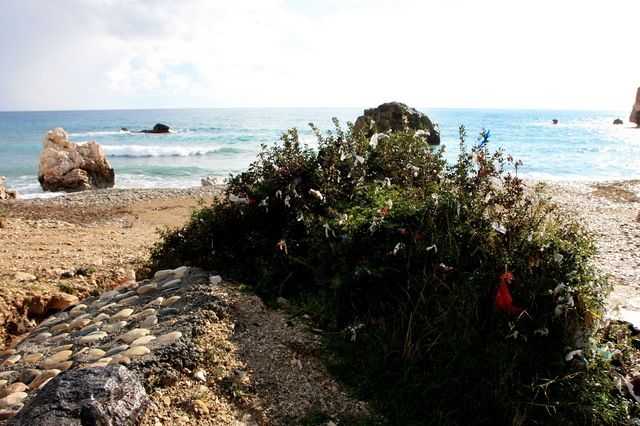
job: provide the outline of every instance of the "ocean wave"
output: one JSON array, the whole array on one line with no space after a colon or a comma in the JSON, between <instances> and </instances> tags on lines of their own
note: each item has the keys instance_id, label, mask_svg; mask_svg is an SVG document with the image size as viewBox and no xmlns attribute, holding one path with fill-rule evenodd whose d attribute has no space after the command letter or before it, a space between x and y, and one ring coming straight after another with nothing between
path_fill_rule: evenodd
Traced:
<instances>
[{"instance_id":1,"label":"ocean wave","mask_svg":"<svg viewBox=\"0 0 640 426\"><path fill-rule=\"evenodd\" d=\"M177 157L198 156L212 154L229 154L245 152L240 149L225 147L220 148L202 147L168 146L155 146L133 145L115 146L117 145L102 145L106 156L111 157Z\"/></svg>"}]
</instances>

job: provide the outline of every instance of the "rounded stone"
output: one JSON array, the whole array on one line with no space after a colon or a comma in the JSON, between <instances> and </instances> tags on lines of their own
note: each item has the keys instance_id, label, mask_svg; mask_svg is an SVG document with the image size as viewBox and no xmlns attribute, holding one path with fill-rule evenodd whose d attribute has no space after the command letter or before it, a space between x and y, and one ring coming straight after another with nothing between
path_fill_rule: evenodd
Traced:
<instances>
[{"instance_id":1,"label":"rounded stone","mask_svg":"<svg viewBox=\"0 0 640 426\"><path fill-rule=\"evenodd\" d=\"M110 324L102 327L102 331L106 332L110 334L111 334L120 330L126 326L127 325L127 321L122 320L113 324Z\"/></svg>"},{"instance_id":2,"label":"rounded stone","mask_svg":"<svg viewBox=\"0 0 640 426\"><path fill-rule=\"evenodd\" d=\"M181 283L181 279L174 279L165 283L160 286L160 289L165 289L171 287L176 287Z\"/></svg>"},{"instance_id":3,"label":"rounded stone","mask_svg":"<svg viewBox=\"0 0 640 426\"><path fill-rule=\"evenodd\" d=\"M126 366L128 366L131 364L131 360L129 357L125 356L120 356L113 358L109 363L109 365L113 365L118 364Z\"/></svg>"},{"instance_id":4,"label":"rounded stone","mask_svg":"<svg viewBox=\"0 0 640 426\"><path fill-rule=\"evenodd\" d=\"M87 318L83 316L81 316L69 322L69 330L72 330L76 328L81 328L86 326L91 323L91 319Z\"/></svg>"},{"instance_id":5,"label":"rounded stone","mask_svg":"<svg viewBox=\"0 0 640 426\"><path fill-rule=\"evenodd\" d=\"M21 403L28 395L26 392L18 392L8 395L0 400L0 408L4 409L9 408L16 405Z\"/></svg>"},{"instance_id":6,"label":"rounded stone","mask_svg":"<svg viewBox=\"0 0 640 426\"><path fill-rule=\"evenodd\" d=\"M163 307L167 307L174 303L182 297L178 296L172 296L162 302L161 304Z\"/></svg>"},{"instance_id":7,"label":"rounded stone","mask_svg":"<svg viewBox=\"0 0 640 426\"><path fill-rule=\"evenodd\" d=\"M132 358L146 355L150 353L151 352L149 348L145 346L137 346L129 349L123 352L122 356Z\"/></svg>"},{"instance_id":8,"label":"rounded stone","mask_svg":"<svg viewBox=\"0 0 640 426\"><path fill-rule=\"evenodd\" d=\"M99 296L99 300L103 301L105 300L109 300L115 297L120 294L120 292L115 290L110 290L112 291L108 291Z\"/></svg>"},{"instance_id":9,"label":"rounded stone","mask_svg":"<svg viewBox=\"0 0 640 426\"><path fill-rule=\"evenodd\" d=\"M175 308L167 308L160 310L158 313L159 316L174 315L178 314L180 312L179 309Z\"/></svg>"},{"instance_id":10,"label":"rounded stone","mask_svg":"<svg viewBox=\"0 0 640 426\"><path fill-rule=\"evenodd\" d=\"M51 343L56 343L67 338L69 335L69 333L62 333L48 340Z\"/></svg>"},{"instance_id":11,"label":"rounded stone","mask_svg":"<svg viewBox=\"0 0 640 426\"><path fill-rule=\"evenodd\" d=\"M48 332L42 332L33 337L33 340L36 342L42 342L52 337L52 333Z\"/></svg>"},{"instance_id":12,"label":"rounded stone","mask_svg":"<svg viewBox=\"0 0 640 426\"><path fill-rule=\"evenodd\" d=\"M70 361L66 361L61 363L56 364L51 368L59 370L62 372L69 370L73 365L74 361L68 360Z\"/></svg>"},{"instance_id":13,"label":"rounded stone","mask_svg":"<svg viewBox=\"0 0 640 426\"><path fill-rule=\"evenodd\" d=\"M182 333L178 331L174 331L157 337L154 343L160 345L169 343L182 337Z\"/></svg>"},{"instance_id":14,"label":"rounded stone","mask_svg":"<svg viewBox=\"0 0 640 426\"><path fill-rule=\"evenodd\" d=\"M106 358L102 358L95 362L89 365L88 367L103 367L109 365L109 362L113 359L110 357L104 357Z\"/></svg>"},{"instance_id":15,"label":"rounded stone","mask_svg":"<svg viewBox=\"0 0 640 426\"><path fill-rule=\"evenodd\" d=\"M142 317L155 313L155 309L151 308L148 308L136 314L131 316L131 318L137 318Z\"/></svg>"},{"instance_id":16,"label":"rounded stone","mask_svg":"<svg viewBox=\"0 0 640 426\"><path fill-rule=\"evenodd\" d=\"M156 339L156 337L152 335L147 335L138 338L132 342L130 346L132 347L146 345L151 341Z\"/></svg>"},{"instance_id":17,"label":"rounded stone","mask_svg":"<svg viewBox=\"0 0 640 426\"><path fill-rule=\"evenodd\" d=\"M85 315L88 313L84 310L73 310L69 312L69 317L74 318L76 318L83 315Z\"/></svg>"},{"instance_id":18,"label":"rounded stone","mask_svg":"<svg viewBox=\"0 0 640 426\"><path fill-rule=\"evenodd\" d=\"M34 354L25 355L20 362L21 363L34 363L41 359L43 357L43 353L32 353Z\"/></svg>"},{"instance_id":19,"label":"rounded stone","mask_svg":"<svg viewBox=\"0 0 640 426\"><path fill-rule=\"evenodd\" d=\"M87 309L88 306L84 303L80 303L76 305L69 311L69 314L71 314L76 311L81 311Z\"/></svg>"},{"instance_id":20,"label":"rounded stone","mask_svg":"<svg viewBox=\"0 0 640 426\"><path fill-rule=\"evenodd\" d=\"M48 370L54 365L59 363L65 361L73 355L73 352L70 350L62 350L45 359L39 364L39 368L44 370Z\"/></svg>"},{"instance_id":21,"label":"rounded stone","mask_svg":"<svg viewBox=\"0 0 640 426\"><path fill-rule=\"evenodd\" d=\"M105 310L109 309L115 306L117 306L117 303L113 302L99 308L98 311L101 312Z\"/></svg>"},{"instance_id":22,"label":"rounded stone","mask_svg":"<svg viewBox=\"0 0 640 426\"><path fill-rule=\"evenodd\" d=\"M102 339L108 335L109 334L103 331L98 331L89 334L78 339L78 343L83 344L87 344L94 343Z\"/></svg>"},{"instance_id":23,"label":"rounded stone","mask_svg":"<svg viewBox=\"0 0 640 426\"><path fill-rule=\"evenodd\" d=\"M13 349L8 349L1 352L0 353L0 359L4 358L5 357L9 356L15 353L16 351L16 349L15 349L11 348Z\"/></svg>"},{"instance_id":24,"label":"rounded stone","mask_svg":"<svg viewBox=\"0 0 640 426\"><path fill-rule=\"evenodd\" d=\"M136 328L120 336L120 339L126 342L126 343L130 343L139 338L148 334L149 334L150 330L148 329L140 328Z\"/></svg>"},{"instance_id":25,"label":"rounded stone","mask_svg":"<svg viewBox=\"0 0 640 426\"><path fill-rule=\"evenodd\" d=\"M2 366L11 366L13 365L20 360L22 356L19 354L14 354L5 359L5 360L2 364Z\"/></svg>"},{"instance_id":26,"label":"rounded stone","mask_svg":"<svg viewBox=\"0 0 640 426\"><path fill-rule=\"evenodd\" d=\"M173 270L160 270L156 272L155 271L154 278L158 278L163 277L173 272Z\"/></svg>"},{"instance_id":27,"label":"rounded stone","mask_svg":"<svg viewBox=\"0 0 640 426\"><path fill-rule=\"evenodd\" d=\"M29 389L27 385L24 383L20 382L16 382L0 390L0 398L3 398L11 394L19 392L23 392Z\"/></svg>"},{"instance_id":28,"label":"rounded stone","mask_svg":"<svg viewBox=\"0 0 640 426\"><path fill-rule=\"evenodd\" d=\"M101 313L100 313L94 318L94 322L108 321L110 318L111 317L107 314L103 312Z\"/></svg>"},{"instance_id":29,"label":"rounded stone","mask_svg":"<svg viewBox=\"0 0 640 426\"><path fill-rule=\"evenodd\" d=\"M139 287L135 292L139 295L143 295L151 292L156 290L157 288L157 284L155 283L151 283L149 284L143 285Z\"/></svg>"},{"instance_id":30,"label":"rounded stone","mask_svg":"<svg viewBox=\"0 0 640 426\"><path fill-rule=\"evenodd\" d=\"M39 375L29 384L29 388L33 390L39 387L44 383L54 377L58 375L62 371L54 369L50 369L45 371L44 371Z\"/></svg>"},{"instance_id":31,"label":"rounded stone","mask_svg":"<svg viewBox=\"0 0 640 426\"><path fill-rule=\"evenodd\" d=\"M27 385L31 385L30 384L37 376L41 374L41 370L31 369L26 369L22 371L21 371L18 377L18 380L23 383Z\"/></svg>"},{"instance_id":32,"label":"rounded stone","mask_svg":"<svg viewBox=\"0 0 640 426\"><path fill-rule=\"evenodd\" d=\"M99 326L94 325L83 328L82 330L81 330L71 335L71 338L77 338L85 336L95 332L99 331Z\"/></svg>"},{"instance_id":33,"label":"rounded stone","mask_svg":"<svg viewBox=\"0 0 640 426\"><path fill-rule=\"evenodd\" d=\"M92 358L99 358L104 357L106 352L104 350L97 348L91 348L86 354Z\"/></svg>"},{"instance_id":34,"label":"rounded stone","mask_svg":"<svg viewBox=\"0 0 640 426\"><path fill-rule=\"evenodd\" d=\"M150 302L149 302L147 306L160 306L164 300L164 297L160 296Z\"/></svg>"},{"instance_id":35,"label":"rounded stone","mask_svg":"<svg viewBox=\"0 0 640 426\"><path fill-rule=\"evenodd\" d=\"M62 345L51 349L50 351L53 353L71 349L73 346L73 344L69 344L65 345Z\"/></svg>"},{"instance_id":36,"label":"rounded stone","mask_svg":"<svg viewBox=\"0 0 640 426\"><path fill-rule=\"evenodd\" d=\"M68 330L69 328L69 323L62 323L51 327L50 330L51 331L53 332L63 330Z\"/></svg>"},{"instance_id":37,"label":"rounded stone","mask_svg":"<svg viewBox=\"0 0 640 426\"><path fill-rule=\"evenodd\" d=\"M134 309L129 308L125 308L110 317L110 322L115 322L128 318L134 311Z\"/></svg>"},{"instance_id":38,"label":"rounded stone","mask_svg":"<svg viewBox=\"0 0 640 426\"><path fill-rule=\"evenodd\" d=\"M130 347L128 346L130 345L124 344L112 348L105 353L104 355L105 357L109 357L113 355L117 354L126 350Z\"/></svg>"},{"instance_id":39,"label":"rounded stone","mask_svg":"<svg viewBox=\"0 0 640 426\"><path fill-rule=\"evenodd\" d=\"M154 326L158 323L158 317L155 315L149 315L140 323L140 327L143 328L150 328Z\"/></svg>"},{"instance_id":40,"label":"rounded stone","mask_svg":"<svg viewBox=\"0 0 640 426\"><path fill-rule=\"evenodd\" d=\"M119 301L119 304L124 305L131 305L137 302L140 296L136 295L134 295L129 297L128 297Z\"/></svg>"}]
</instances>

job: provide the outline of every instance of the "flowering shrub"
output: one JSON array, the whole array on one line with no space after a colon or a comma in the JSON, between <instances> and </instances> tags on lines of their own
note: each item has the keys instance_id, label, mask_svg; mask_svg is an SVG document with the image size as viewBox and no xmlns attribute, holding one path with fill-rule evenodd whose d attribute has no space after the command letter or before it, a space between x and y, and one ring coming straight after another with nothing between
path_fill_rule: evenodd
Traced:
<instances>
[{"instance_id":1,"label":"flowering shrub","mask_svg":"<svg viewBox=\"0 0 640 426\"><path fill-rule=\"evenodd\" d=\"M257 161L245 172L229 179L226 199L194 212L191 219L182 227L164 232L151 257L152 269L187 264L213 269L252 288L266 300L285 297L327 331L330 365L365 397L374 400L392 424L494 423L515 424L526 422L592 424L617 423L628 414L618 394L613 393L608 368L598 368L593 332L597 323L606 285L588 264L594 248L582 228L555 213L553 205L541 195L542 186L528 187L517 175L519 163L499 152L489 152L490 132L482 132L475 147L467 147L465 129L460 128L460 154L456 164L447 165L441 148L429 147L422 131L378 133L369 138L349 125L344 131L335 119L335 129L324 135L312 125L319 143L316 151L300 143L296 129L284 133L280 144L264 148Z\"/></svg>"}]
</instances>

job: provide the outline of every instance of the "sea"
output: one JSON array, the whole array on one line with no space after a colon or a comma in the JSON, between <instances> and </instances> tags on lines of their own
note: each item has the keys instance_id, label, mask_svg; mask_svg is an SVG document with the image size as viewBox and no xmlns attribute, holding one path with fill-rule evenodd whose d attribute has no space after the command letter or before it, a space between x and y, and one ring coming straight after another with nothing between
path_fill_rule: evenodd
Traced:
<instances>
[{"instance_id":1,"label":"sea","mask_svg":"<svg viewBox=\"0 0 640 426\"><path fill-rule=\"evenodd\" d=\"M47 130L61 127L67 132L70 141L78 143L93 141L101 144L110 164L115 170L117 188L181 188L199 186L204 177L218 178L222 181L245 170L257 158L262 146L278 143L283 133L292 128L298 129L301 139L311 147L317 147L316 138L309 124L313 124L323 132L334 130L333 118L337 118L344 128L363 114L364 108L218 108L214 109L173 109L16 112L0 112L0 176L6 176L5 188L18 190L24 198L44 197L56 195L42 191L37 179L42 141ZM629 111L471 109L416 108L439 125L446 158L451 163L456 161L459 151L459 126L465 126L467 133L467 145L472 146L483 129L490 131L489 150L501 150L523 163L518 169L518 177L545 180L589 180L594 181L640 179L640 130L626 121ZM170 126L170 134L148 134L134 132L152 128L157 122ZM621 126L612 124L617 117L625 121Z\"/></svg>"}]
</instances>

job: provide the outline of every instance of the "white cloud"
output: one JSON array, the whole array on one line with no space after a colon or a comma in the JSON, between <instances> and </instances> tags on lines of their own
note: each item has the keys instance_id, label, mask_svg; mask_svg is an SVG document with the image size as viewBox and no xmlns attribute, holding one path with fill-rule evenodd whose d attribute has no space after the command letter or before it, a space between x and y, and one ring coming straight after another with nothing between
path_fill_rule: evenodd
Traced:
<instances>
[{"instance_id":1,"label":"white cloud","mask_svg":"<svg viewBox=\"0 0 640 426\"><path fill-rule=\"evenodd\" d=\"M627 0L607 5L590 1L536 2L445 0L391 2L366 0L317 1L287 0L246 0L235 2L216 0L105 0L88 2L79 0L26 0L7 4L0 20L1 39L16 41L0 45L0 52L7 61L0 70L0 110L236 106L369 106L394 99L419 107L481 107L626 109L631 104L638 84L637 65L631 49L640 5L634 0Z\"/></svg>"}]
</instances>

